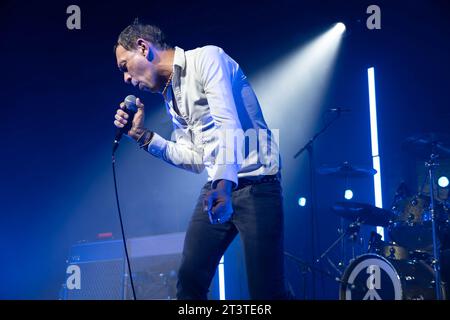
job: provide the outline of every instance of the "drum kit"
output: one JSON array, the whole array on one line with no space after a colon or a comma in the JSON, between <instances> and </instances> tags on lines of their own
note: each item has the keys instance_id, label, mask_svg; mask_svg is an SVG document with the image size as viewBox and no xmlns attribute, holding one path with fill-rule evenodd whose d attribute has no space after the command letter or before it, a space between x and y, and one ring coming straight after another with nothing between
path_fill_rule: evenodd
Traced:
<instances>
[{"instance_id":1,"label":"drum kit","mask_svg":"<svg viewBox=\"0 0 450 320\"><path fill-rule=\"evenodd\" d=\"M450 137L445 135L431 134L412 136L405 140L404 147L422 159L426 159L425 166L428 177L417 194L409 195L405 184L401 184L396 193L391 208L387 209L378 208L369 204L350 201L337 202L331 209L342 219L349 223L346 230L340 229L340 236L315 262L320 262L337 244L344 242L346 237L354 238L358 237L360 226L383 227L387 234L388 242L378 233L372 230L365 253L354 257L347 263L341 258L340 266L342 271L337 279L340 284L339 295L341 300L439 300L446 299L447 284L441 279L441 271L450 269L450 266L441 264L440 254L449 248L449 234L450 200L436 197L435 169L439 164L440 159L450 158ZM355 167L345 163L336 167L322 167L317 170L319 174L336 176L348 179L354 177L369 177L375 174L375 170Z\"/></svg>"}]
</instances>

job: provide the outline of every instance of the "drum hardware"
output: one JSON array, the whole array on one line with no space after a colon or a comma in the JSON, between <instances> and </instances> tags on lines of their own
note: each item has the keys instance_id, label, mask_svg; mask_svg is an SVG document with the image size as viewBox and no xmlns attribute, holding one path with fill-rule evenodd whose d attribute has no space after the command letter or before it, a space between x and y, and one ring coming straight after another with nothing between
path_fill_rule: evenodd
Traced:
<instances>
[{"instance_id":1,"label":"drum hardware","mask_svg":"<svg viewBox=\"0 0 450 320\"><path fill-rule=\"evenodd\" d=\"M327 261L331 266L333 269L337 274L338 274L339 280L342 275L342 271L344 267L344 264L341 260L338 264L338 267L327 255Z\"/></svg>"},{"instance_id":2,"label":"drum hardware","mask_svg":"<svg viewBox=\"0 0 450 320\"><path fill-rule=\"evenodd\" d=\"M289 258L296 263L297 268L301 275L302 283L301 287L303 287L303 298L306 299L307 297L307 280L306 278L308 273L312 273L312 268L309 263L308 263L301 259L287 252L284 252L284 255Z\"/></svg>"},{"instance_id":3,"label":"drum hardware","mask_svg":"<svg viewBox=\"0 0 450 320\"><path fill-rule=\"evenodd\" d=\"M300 156L303 152L308 151L309 165L310 191L311 201L310 209L311 221L312 226L311 229L311 243L312 247L311 254L312 258L311 260L313 263L316 259L316 242L317 224L316 209L317 205L316 190L316 165L314 159L314 144L317 139L340 118L342 112L336 112L334 117L327 122L319 131L315 133L313 137L294 155L294 159ZM314 299L316 295L316 277L315 272L312 272L312 281L313 279L312 294Z\"/></svg>"},{"instance_id":4,"label":"drum hardware","mask_svg":"<svg viewBox=\"0 0 450 320\"><path fill-rule=\"evenodd\" d=\"M333 208L337 214L351 221L357 220L361 224L387 227L392 242L384 242L381 236L375 232L371 232L367 253L359 256L351 261L343 273L340 289L340 298L353 300L370 299L399 299L414 300L433 299L440 300L446 297L445 287L446 283L441 280L441 270L442 262L440 258L441 250L443 255L450 246L449 225L449 212L450 204L447 196L442 197L435 188L435 170L439 165L439 159L450 158L450 135L441 135L432 133L423 135L416 135L405 140L404 146L421 158L425 160L426 177L423 181L419 193L411 195L404 182L397 188L390 212L363 203L347 202L337 203ZM342 173L346 170L335 168L334 174ZM445 280L450 279L447 271ZM429 188L429 193L425 188Z\"/></svg>"},{"instance_id":5,"label":"drum hardware","mask_svg":"<svg viewBox=\"0 0 450 320\"><path fill-rule=\"evenodd\" d=\"M339 165L335 166L322 165L321 167L317 169L318 174L340 178L344 178L344 190L350 190L350 178L364 178L371 177L377 173L376 169L357 166L352 165L347 161L345 161ZM345 230L344 218L342 215L340 218L340 228L338 228L338 234L341 235L340 240L340 260L338 264L339 268L343 268L346 261L346 253ZM352 249L352 258L355 258L355 245L359 232L355 234L350 236L349 238L352 242L351 251ZM357 220L356 218L353 218L349 221L353 222ZM319 261L324 257L320 257L317 261ZM362 238L361 241L362 244Z\"/></svg>"},{"instance_id":6,"label":"drum hardware","mask_svg":"<svg viewBox=\"0 0 450 320\"><path fill-rule=\"evenodd\" d=\"M430 202L428 197L419 193L417 195L403 199L398 199L393 207L396 209L394 213L396 217L392 221L388 228L391 239L402 246L406 247L411 251L416 250L432 252L431 219ZM441 217L442 209L440 205L435 205L436 211Z\"/></svg>"},{"instance_id":7,"label":"drum hardware","mask_svg":"<svg viewBox=\"0 0 450 320\"><path fill-rule=\"evenodd\" d=\"M310 264L299 258L287 252L283 252L285 256L291 259L299 265L303 275L305 276L307 272L308 273L313 271L323 275L337 282L341 285L345 285L353 290L357 290L356 289L360 290L365 289L356 284L352 284L347 282L342 279L342 271L336 268L335 270L340 276L335 276L329 272ZM336 267L331 260L328 261Z\"/></svg>"},{"instance_id":8,"label":"drum hardware","mask_svg":"<svg viewBox=\"0 0 450 320\"><path fill-rule=\"evenodd\" d=\"M394 242L389 242L383 241L381 235L373 231L372 230L368 245L367 253L373 253L384 257L391 260L408 260L410 257L410 252L405 248L399 245Z\"/></svg>"},{"instance_id":9,"label":"drum hardware","mask_svg":"<svg viewBox=\"0 0 450 320\"><path fill-rule=\"evenodd\" d=\"M425 160L429 160L431 154L439 155L439 159L446 159L450 158L450 135L441 133L431 132L432 133L419 134L406 138L402 144L402 148L410 153L414 154L418 158Z\"/></svg>"},{"instance_id":10,"label":"drum hardware","mask_svg":"<svg viewBox=\"0 0 450 320\"><path fill-rule=\"evenodd\" d=\"M323 258L328 255L329 252L347 236L348 238L354 242L355 242L355 239L358 239L361 223L357 220L349 224L345 231L341 232L337 239L323 252L315 262L320 263ZM339 264L340 267L344 265L344 261L340 261ZM331 263L339 272L341 274L342 272Z\"/></svg>"},{"instance_id":11,"label":"drum hardware","mask_svg":"<svg viewBox=\"0 0 450 320\"><path fill-rule=\"evenodd\" d=\"M430 133L409 137L405 141L404 146L420 157L426 159L425 166L427 173L427 177L429 181L429 209L431 224L432 248L433 255L432 258L432 264L434 271L436 298L438 300L442 300L442 293L440 289L441 280L440 259L440 247L437 224L438 220L434 186L435 186L435 168L439 166L439 159L450 158L450 148L447 146L450 145L450 136L446 134Z\"/></svg>"},{"instance_id":12,"label":"drum hardware","mask_svg":"<svg viewBox=\"0 0 450 320\"><path fill-rule=\"evenodd\" d=\"M387 227L393 219L394 215L391 211L376 207L370 204L347 201L345 202L337 202L332 208L337 214L346 219L352 221L358 220L362 224L366 225L375 226Z\"/></svg>"},{"instance_id":13,"label":"drum hardware","mask_svg":"<svg viewBox=\"0 0 450 320\"><path fill-rule=\"evenodd\" d=\"M377 253L377 249L378 251L380 247L381 248L384 242L381 235L374 231L372 231L368 242L368 246L367 253Z\"/></svg>"},{"instance_id":14,"label":"drum hardware","mask_svg":"<svg viewBox=\"0 0 450 320\"><path fill-rule=\"evenodd\" d=\"M409 252L409 259L412 261L422 261L428 263L428 265L431 265L432 259L432 257L430 253L425 251L415 250L411 252Z\"/></svg>"},{"instance_id":15,"label":"drum hardware","mask_svg":"<svg viewBox=\"0 0 450 320\"><path fill-rule=\"evenodd\" d=\"M320 262L340 241L341 245L341 259L338 265L342 270L346 261L344 256L343 245L345 237L352 241L352 259L356 258L355 249L355 245L359 237L360 226L363 224L365 225L378 226L387 226L392 219L393 213L387 210L381 209L369 204L348 201L343 202L337 202L332 208L333 211L343 219L351 221L346 230L343 230L343 224L341 219L341 227L339 230L339 236L322 254L316 261L316 263Z\"/></svg>"},{"instance_id":16,"label":"drum hardware","mask_svg":"<svg viewBox=\"0 0 450 320\"><path fill-rule=\"evenodd\" d=\"M439 241L437 234L436 219L435 210L434 187L434 171L435 167L439 165L438 160L438 155L434 153L436 151L433 150L429 160L425 165L428 169L430 184L430 207L432 228L433 248L433 259L432 263L435 274L435 280L436 300L442 300L442 293L440 289L441 279L439 249L438 245Z\"/></svg>"},{"instance_id":17,"label":"drum hardware","mask_svg":"<svg viewBox=\"0 0 450 320\"><path fill-rule=\"evenodd\" d=\"M317 172L322 175L328 175L347 179L350 178L362 178L371 177L377 173L376 169L370 168L366 168L358 166L352 166L349 162L345 161L341 165L335 166L331 166L323 165L317 169Z\"/></svg>"},{"instance_id":18,"label":"drum hardware","mask_svg":"<svg viewBox=\"0 0 450 320\"><path fill-rule=\"evenodd\" d=\"M383 246L382 251L382 256L383 256L388 259L393 260L408 260L409 258L409 253L406 248L400 246L395 243L387 243Z\"/></svg>"}]
</instances>

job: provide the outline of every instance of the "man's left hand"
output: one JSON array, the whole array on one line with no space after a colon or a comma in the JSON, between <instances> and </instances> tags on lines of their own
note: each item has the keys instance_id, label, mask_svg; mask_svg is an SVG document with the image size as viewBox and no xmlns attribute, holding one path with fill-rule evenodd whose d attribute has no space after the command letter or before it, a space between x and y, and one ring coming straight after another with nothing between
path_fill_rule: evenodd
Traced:
<instances>
[{"instance_id":1,"label":"man's left hand","mask_svg":"<svg viewBox=\"0 0 450 320\"><path fill-rule=\"evenodd\" d=\"M232 190L232 182L227 180L220 180L217 184L216 188L210 191L206 196L204 206L209 216L209 218L212 224L223 223L229 221L233 213L231 192Z\"/></svg>"}]
</instances>

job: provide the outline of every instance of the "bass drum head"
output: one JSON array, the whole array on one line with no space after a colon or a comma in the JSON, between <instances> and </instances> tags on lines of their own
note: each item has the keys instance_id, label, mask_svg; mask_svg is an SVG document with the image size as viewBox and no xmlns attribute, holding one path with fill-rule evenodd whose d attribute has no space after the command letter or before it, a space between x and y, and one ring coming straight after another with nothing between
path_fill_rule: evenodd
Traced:
<instances>
[{"instance_id":1,"label":"bass drum head","mask_svg":"<svg viewBox=\"0 0 450 320\"><path fill-rule=\"evenodd\" d=\"M340 300L424 300L435 299L434 280L432 268L422 261L400 260L389 260L376 254L365 254L352 261L344 272L341 282L340 289Z\"/></svg>"},{"instance_id":2,"label":"bass drum head","mask_svg":"<svg viewBox=\"0 0 450 320\"><path fill-rule=\"evenodd\" d=\"M352 261L343 274L342 281L340 287L340 300L402 300L402 286L399 275L391 263L386 259L376 254L365 254Z\"/></svg>"}]
</instances>

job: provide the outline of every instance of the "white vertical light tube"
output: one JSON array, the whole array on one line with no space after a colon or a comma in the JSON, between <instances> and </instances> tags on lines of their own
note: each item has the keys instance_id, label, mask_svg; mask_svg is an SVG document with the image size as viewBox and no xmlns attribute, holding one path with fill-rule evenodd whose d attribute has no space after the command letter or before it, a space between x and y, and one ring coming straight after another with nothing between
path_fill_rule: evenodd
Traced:
<instances>
[{"instance_id":1,"label":"white vertical light tube","mask_svg":"<svg viewBox=\"0 0 450 320\"><path fill-rule=\"evenodd\" d=\"M225 300L225 285L224 266L224 257L223 255L219 263L218 268L219 286L219 299L221 300Z\"/></svg>"},{"instance_id":2,"label":"white vertical light tube","mask_svg":"<svg viewBox=\"0 0 450 320\"><path fill-rule=\"evenodd\" d=\"M374 176L375 205L376 207L381 208L383 207L382 195L381 176L380 160L378 140L377 115L376 99L375 82L375 75L374 68L368 68L368 75L369 97L370 117L371 139L372 155L373 163L373 167L377 172ZM380 227L377 227L377 231L382 237L384 240L384 228Z\"/></svg>"}]
</instances>

